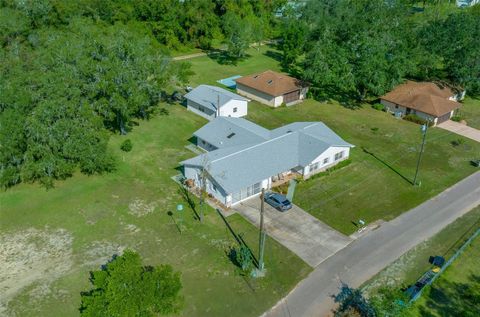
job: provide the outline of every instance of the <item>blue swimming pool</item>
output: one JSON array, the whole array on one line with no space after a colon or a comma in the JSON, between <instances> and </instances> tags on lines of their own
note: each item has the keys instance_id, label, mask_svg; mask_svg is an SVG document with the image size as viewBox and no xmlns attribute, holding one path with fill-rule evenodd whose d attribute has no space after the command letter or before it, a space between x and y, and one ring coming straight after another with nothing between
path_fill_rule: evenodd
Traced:
<instances>
[{"instance_id":1,"label":"blue swimming pool","mask_svg":"<svg viewBox=\"0 0 480 317\"><path fill-rule=\"evenodd\" d=\"M217 82L227 87L232 89L236 88L236 84L235 80L243 76L237 75L231 77L219 80Z\"/></svg>"}]
</instances>

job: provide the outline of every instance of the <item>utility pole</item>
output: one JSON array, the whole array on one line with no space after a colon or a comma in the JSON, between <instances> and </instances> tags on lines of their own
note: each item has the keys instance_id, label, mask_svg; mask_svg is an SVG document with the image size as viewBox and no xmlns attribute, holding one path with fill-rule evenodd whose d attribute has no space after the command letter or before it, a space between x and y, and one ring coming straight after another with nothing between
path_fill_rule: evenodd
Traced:
<instances>
[{"instance_id":1,"label":"utility pole","mask_svg":"<svg viewBox=\"0 0 480 317\"><path fill-rule=\"evenodd\" d=\"M259 271L263 273L264 267L264 259L263 261L264 255L264 251L265 243L266 233L264 229L264 201L265 189L263 188L262 187L261 198L260 220L260 226L259 257Z\"/></svg>"},{"instance_id":2,"label":"utility pole","mask_svg":"<svg viewBox=\"0 0 480 317\"><path fill-rule=\"evenodd\" d=\"M202 167L201 178L201 182L202 182L201 186L200 201L200 213L199 218L200 216L200 222L203 223L204 213L205 204L206 194L206 181L207 177L206 176L206 172L205 167Z\"/></svg>"},{"instance_id":3,"label":"utility pole","mask_svg":"<svg viewBox=\"0 0 480 317\"><path fill-rule=\"evenodd\" d=\"M427 121L423 126L422 124L421 130L423 135L421 147L417 162L416 166L416 170L413 182L413 186L414 186L418 185L416 184L419 170L419 167L422 155L423 152L426 139L427 132L428 130L429 120L427 120Z\"/></svg>"}]
</instances>

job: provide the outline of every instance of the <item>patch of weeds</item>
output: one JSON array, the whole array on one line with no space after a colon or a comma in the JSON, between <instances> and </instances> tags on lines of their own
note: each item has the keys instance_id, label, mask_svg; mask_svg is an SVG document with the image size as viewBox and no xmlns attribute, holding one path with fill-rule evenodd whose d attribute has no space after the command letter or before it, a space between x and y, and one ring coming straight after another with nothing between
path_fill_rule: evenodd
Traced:
<instances>
[{"instance_id":1,"label":"patch of weeds","mask_svg":"<svg viewBox=\"0 0 480 317\"><path fill-rule=\"evenodd\" d=\"M463 144L464 144L465 141L463 139L459 138L454 140L453 140L450 142L452 146L457 147Z\"/></svg>"},{"instance_id":2,"label":"patch of weeds","mask_svg":"<svg viewBox=\"0 0 480 317\"><path fill-rule=\"evenodd\" d=\"M373 127L370 129L372 132L372 133L376 133L380 130L379 129L378 127Z\"/></svg>"},{"instance_id":3,"label":"patch of weeds","mask_svg":"<svg viewBox=\"0 0 480 317\"><path fill-rule=\"evenodd\" d=\"M307 181L311 180L325 176L329 175L333 172L343 168L351 164L352 160L351 159L347 159L340 162L334 166L329 168L322 172L320 172L312 176L305 180L299 180L302 181Z\"/></svg>"},{"instance_id":4,"label":"patch of weeds","mask_svg":"<svg viewBox=\"0 0 480 317\"><path fill-rule=\"evenodd\" d=\"M379 111L383 111L385 112L386 110L384 105L380 103L374 103L376 104L372 104L372 108Z\"/></svg>"}]
</instances>

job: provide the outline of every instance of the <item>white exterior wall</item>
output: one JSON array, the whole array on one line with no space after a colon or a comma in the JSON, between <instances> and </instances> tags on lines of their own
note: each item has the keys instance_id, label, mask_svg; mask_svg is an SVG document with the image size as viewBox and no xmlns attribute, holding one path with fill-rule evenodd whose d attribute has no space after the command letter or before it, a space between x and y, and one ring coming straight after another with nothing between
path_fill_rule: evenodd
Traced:
<instances>
[{"instance_id":1,"label":"white exterior wall","mask_svg":"<svg viewBox=\"0 0 480 317\"><path fill-rule=\"evenodd\" d=\"M241 200L234 203L232 203L232 194L227 195L225 204L227 207L231 207L236 205L244 201L249 199L260 195L261 193L262 192L255 194L245 198ZM261 182L261 188L267 190L271 188L271 177L262 181Z\"/></svg>"},{"instance_id":2,"label":"white exterior wall","mask_svg":"<svg viewBox=\"0 0 480 317\"><path fill-rule=\"evenodd\" d=\"M261 103L271 106L275 107L281 104L281 102L277 105L276 105L278 102L275 97L256 90L252 88L245 86L241 84L237 83L236 88L237 93L246 97L250 99L255 100ZM282 98L282 103L283 101L283 96Z\"/></svg>"},{"instance_id":3,"label":"white exterior wall","mask_svg":"<svg viewBox=\"0 0 480 317\"><path fill-rule=\"evenodd\" d=\"M220 116L229 117L242 117L247 115L248 109L248 103L247 101L239 100L230 100L229 102L223 105L220 109ZM234 112L234 108L238 108L236 112Z\"/></svg>"},{"instance_id":4,"label":"white exterior wall","mask_svg":"<svg viewBox=\"0 0 480 317\"><path fill-rule=\"evenodd\" d=\"M282 105L284 99L282 94L281 96L278 96L274 98L274 107L278 107Z\"/></svg>"},{"instance_id":5,"label":"white exterior wall","mask_svg":"<svg viewBox=\"0 0 480 317\"><path fill-rule=\"evenodd\" d=\"M220 185L210 178L207 178L207 184L206 189L207 193L212 195L216 199L226 206L230 207L242 202L253 197L261 195L259 193L255 194L232 204L232 194L227 194ZM184 175L186 179L191 179L195 181L195 186L200 188L201 184L201 179L200 170L198 167L190 166L184 166ZM261 182L261 188L267 189L271 189L271 177L262 181Z\"/></svg>"},{"instance_id":6,"label":"white exterior wall","mask_svg":"<svg viewBox=\"0 0 480 317\"><path fill-rule=\"evenodd\" d=\"M402 116L406 115L407 108L400 105L395 105L397 104L382 99L381 102L386 108L387 112L395 113L400 112L402 113ZM419 111L414 110L416 109L411 109L411 114L415 114L419 117L425 120L430 120L433 124L434 127L437 124L438 118L429 114ZM449 116L450 118L453 116L454 112L452 110Z\"/></svg>"},{"instance_id":7,"label":"white exterior wall","mask_svg":"<svg viewBox=\"0 0 480 317\"><path fill-rule=\"evenodd\" d=\"M226 199L227 195L223 189L216 182L210 178L207 178L206 182L207 182L206 190L208 194L210 194L223 204L227 205L226 204ZM186 179L191 179L195 181L195 187L201 187L201 179L200 170L198 167L190 166L184 166L184 175Z\"/></svg>"},{"instance_id":8,"label":"white exterior wall","mask_svg":"<svg viewBox=\"0 0 480 317\"><path fill-rule=\"evenodd\" d=\"M303 170L303 174L305 179L319 172L325 171L326 169L331 167L346 159L349 157L350 147L331 147L316 158L307 166ZM319 163L319 168L314 171L310 171L310 165L315 163ZM342 152L343 150L344 154L342 158L336 161L335 160L335 154ZM328 158L328 163L325 164L323 163L326 158Z\"/></svg>"}]
</instances>

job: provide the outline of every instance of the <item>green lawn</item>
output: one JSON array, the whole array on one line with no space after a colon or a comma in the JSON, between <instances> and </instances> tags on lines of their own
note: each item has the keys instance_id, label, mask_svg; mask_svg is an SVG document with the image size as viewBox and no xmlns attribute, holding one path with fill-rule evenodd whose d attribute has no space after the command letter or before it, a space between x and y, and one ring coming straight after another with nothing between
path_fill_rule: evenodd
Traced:
<instances>
[{"instance_id":1,"label":"green lawn","mask_svg":"<svg viewBox=\"0 0 480 317\"><path fill-rule=\"evenodd\" d=\"M432 267L428 262L429 256L441 255L447 259L451 257L458 249L476 230L480 228L480 206L459 218L434 236L418 245L407 252L394 262L362 286L368 293L384 285L389 285L400 288L411 285L427 271ZM480 269L476 269L480 274Z\"/></svg>"},{"instance_id":2,"label":"green lawn","mask_svg":"<svg viewBox=\"0 0 480 317\"><path fill-rule=\"evenodd\" d=\"M215 81L237 75L246 75L270 69L271 70L280 71L280 66L278 60L280 53L270 46L265 45L258 48L251 48L247 50L247 56L245 59L238 61L237 65L229 64L220 64L221 55L215 55L195 58L188 61L192 64L192 69L195 73L190 80L191 85L195 87L200 84L211 84L220 85Z\"/></svg>"},{"instance_id":3,"label":"green lawn","mask_svg":"<svg viewBox=\"0 0 480 317\"><path fill-rule=\"evenodd\" d=\"M480 313L480 264L478 259L480 258L480 239L477 237L465 250L459 258L433 283L431 288L428 288L411 308L411 316L427 316L431 317L450 316L478 316ZM475 299L466 300L469 293L467 290L475 287L477 294Z\"/></svg>"},{"instance_id":4,"label":"green lawn","mask_svg":"<svg viewBox=\"0 0 480 317\"><path fill-rule=\"evenodd\" d=\"M440 129L431 129L428 134L426 151L422 161L419 180L423 183L420 187L413 187L409 182L413 179L421 137L419 125L396 119L386 113L374 110L367 105L360 109L351 110L334 103L321 103L310 99L295 106L273 109L255 102L249 102L249 114L247 118L267 128L275 128L288 123L298 121L322 121L344 138L356 146L351 155L352 164L327 176L300 183L295 194L294 202L315 216L343 233L350 234L356 230L354 223L361 219L371 222L380 219L389 220L439 193L475 171L474 167L470 166L469 161L479 155L480 144ZM239 74L244 75L268 69L280 70L277 52L269 47L261 47L260 51L253 49L248 50L251 57L234 65L222 65L208 57L191 59L192 69L195 73L191 81L194 86L201 83L215 84L216 80ZM462 145L455 147L450 143L460 138L465 141ZM364 152L362 147L374 154L377 158Z\"/></svg>"},{"instance_id":5,"label":"green lawn","mask_svg":"<svg viewBox=\"0 0 480 317\"><path fill-rule=\"evenodd\" d=\"M118 169L113 173L97 176L76 175L65 181L57 182L55 188L48 191L36 185L22 184L0 194L0 249L12 256L3 257L0 273L0 289L5 285L1 278L18 271L18 277L8 284L19 291L2 296L0 300L0 315L5 312L1 302L11 298L7 313L20 316L78 316L80 292L89 289L89 271L97 268L115 253L126 247L135 249L142 255L146 264L154 265L166 262L182 273L183 291L186 303L182 316L257 316L274 304L311 270L304 262L273 240L267 240L266 257L267 277L257 281L249 281L240 276L227 256L228 248L236 245L235 240L223 221L212 209L208 211L204 225L194 220L192 210L186 209L184 213L185 230L181 235L167 212L174 211L177 204L183 202L176 185L169 177L178 174L178 162L194 155L184 147L194 131L207 122L177 105L168 107L171 115L155 117L147 122L141 122L128 136L133 142L133 151L125 154L119 150L119 145L127 137L113 136L109 145L118 158ZM243 233L245 239L255 251L257 246L258 230L235 214L227 219L236 233Z\"/></svg>"},{"instance_id":6,"label":"green lawn","mask_svg":"<svg viewBox=\"0 0 480 317\"><path fill-rule=\"evenodd\" d=\"M477 129L480 129L480 99L466 98L463 102L463 106L461 107L460 112L461 115L467 123L467 125L473 127Z\"/></svg>"},{"instance_id":7,"label":"green lawn","mask_svg":"<svg viewBox=\"0 0 480 317\"><path fill-rule=\"evenodd\" d=\"M413 180L421 139L420 126L406 121L396 119L387 113L374 110L367 105L357 110L351 110L334 103L320 103L311 99L295 106L274 109L255 103L250 103L248 118L268 128L274 128L294 121L322 121L346 140L356 146L351 153L351 164L326 176L312 179L299 184L295 193L294 202L321 220L340 231L349 235L357 229L353 223L361 219L371 222L379 219L390 220L404 212L439 193L477 170L468 163L480 153L480 144L465 138L463 144L455 147L450 143L462 137L434 127L429 130L424 154L420 168L419 178L421 187L414 187L409 183ZM367 154L364 149L373 154Z\"/></svg>"}]
</instances>

